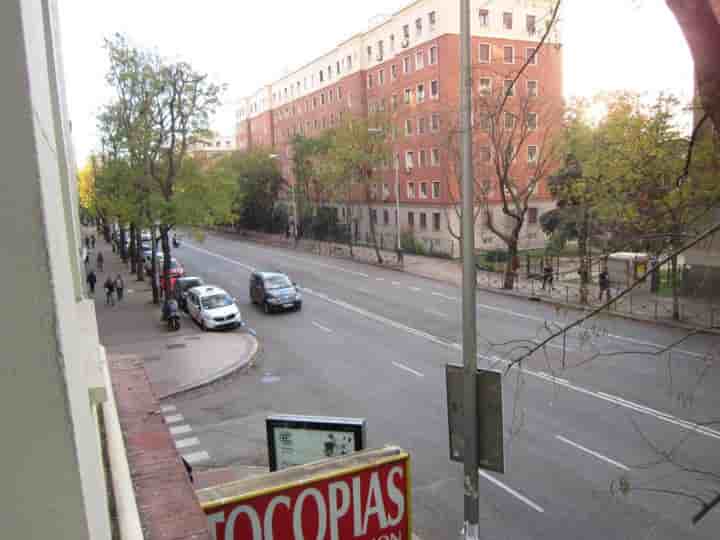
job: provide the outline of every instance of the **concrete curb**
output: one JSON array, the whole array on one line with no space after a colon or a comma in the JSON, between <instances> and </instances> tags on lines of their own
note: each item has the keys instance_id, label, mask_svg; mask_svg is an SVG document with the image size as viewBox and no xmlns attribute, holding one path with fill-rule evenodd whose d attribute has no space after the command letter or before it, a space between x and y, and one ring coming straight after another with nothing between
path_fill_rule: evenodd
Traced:
<instances>
[{"instance_id":1,"label":"concrete curb","mask_svg":"<svg viewBox=\"0 0 720 540\"><path fill-rule=\"evenodd\" d=\"M157 397L159 401L179 396L180 395L212 384L231 375L237 371L253 364L253 361L259 349L259 342L253 335L246 336L252 341L252 348L247 357L235 363L225 367L202 380L187 384L174 391Z\"/></svg>"}]
</instances>

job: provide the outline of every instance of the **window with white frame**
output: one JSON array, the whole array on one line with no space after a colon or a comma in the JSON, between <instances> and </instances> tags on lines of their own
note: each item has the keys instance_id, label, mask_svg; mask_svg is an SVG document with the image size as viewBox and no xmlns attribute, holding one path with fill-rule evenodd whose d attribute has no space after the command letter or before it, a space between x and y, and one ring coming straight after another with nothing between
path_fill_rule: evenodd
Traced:
<instances>
[{"instance_id":1,"label":"window with white frame","mask_svg":"<svg viewBox=\"0 0 720 540\"><path fill-rule=\"evenodd\" d=\"M411 103L411 99L412 91L410 88L406 88L404 91L404 102L405 104L409 104Z\"/></svg>"},{"instance_id":2,"label":"window with white frame","mask_svg":"<svg viewBox=\"0 0 720 540\"><path fill-rule=\"evenodd\" d=\"M480 161L486 163L490 162L491 158L491 152L490 147L486 145L483 145L479 147L479 157Z\"/></svg>"},{"instance_id":3,"label":"window with white frame","mask_svg":"<svg viewBox=\"0 0 720 540\"><path fill-rule=\"evenodd\" d=\"M389 196L389 187L387 183L385 183L383 184L382 195L383 199L387 199Z\"/></svg>"},{"instance_id":4,"label":"window with white frame","mask_svg":"<svg viewBox=\"0 0 720 540\"><path fill-rule=\"evenodd\" d=\"M411 57L407 56L403 58L403 73L405 74L409 74L411 69Z\"/></svg>"},{"instance_id":5,"label":"window with white frame","mask_svg":"<svg viewBox=\"0 0 720 540\"><path fill-rule=\"evenodd\" d=\"M436 23L436 12L432 11L428 13L428 18L429 28L431 31L435 29Z\"/></svg>"},{"instance_id":6,"label":"window with white frame","mask_svg":"<svg viewBox=\"0 0 720 540\"><path fill-rule=\"evenodd\" d=\"M439 130L440 126L440 114L438 113L433 113L431 116L431 131L435 132Z\"/></svg>"},{"instance_id":7,"label":"window with white frame","mask_svg":"<svg viewBox=\"0 0 720 540\"><path fill-rule=\"evenodd\" d=\"M429 52L429 64L432 65L436 65L438 61L438 47L436 46L431 46Z\"/></svg>"},{"instance_id":8,"label":"window with white frame","mask_svg":"<svg viewBox=\"0 0 720 540\"><path fill-rule=\"evenodd\" d=\"M440 198L440 192L441 186L439 181L433 181L432 184L432 199L436 199Z\"/></svg>"},{"instance_id":9,"label":"window with white frame","mask_svg":"<svg viewBox=\"0 0 720 540\"><path fill-rule=\"evenodd\" d=\"M415 21L416 36L418 37L422 35L422 26L423 28L422 18L417 18Z\"/></svg>"},{"instance_id":10,"label":"window with white frame","mask_svg":"<svg viewBox=\"0 0 720 540\"><path fill-rule=\"evenodd\" d=\"M538 222L538 208L536 207L529 207L528 210L528 224L533 225L537 224Z\"/></svg>"},{"instance_id":11,"label":"window with white frame","mask_svg":"<svg viewBox=\"0 0 720 540\"><path fill-rule=\"evenodd\" d=\"M403 36L406 40L410 38L410 29L409 25L403 25Z\"/></svg>"},{"instance_id":12,"label":"window with white frame","mask_svg":"<svg viewBox=\"0 0 720 540\"><path fill-rule=\"evenodd\" d=\"M504 114L504 125L506 129L511 129L515 127L515 118L516 118L514 114L506 111Z\"/></svg>"},{"instance_id":13,"label":"window with white frame","mask_svg":"<svg viewBox=\"0 0 720 540\"><path fill-rule=\"evenodd\" d=\"M426 167L427 165L427 151L423 149L422 148L419 152L419 167Z\"/></svg>"},{"instance_id":14,"label":"window with white frame","mask_svg":"<svg viewBox=\"0 0 720 540\"><path fill-rule=\"evenodd\" d=\"M536 145L528 145L528 163L536 163L537 161L538 153L538 149Z\"/></svg>"},{"instance_id":15,"label":"window with white frame","mask_svg":"<svg viewBox=\"0 0 720 540\"><path fill-rule=\"evenodd\" d=\"M420 198L423 199L427 199L428 197L428 183L426 182L421 182L420 185Z\"/></svg>"},{"instance_id":16,"label":"window with white frame","mask_svg":"<svg viewBox=\"0 0 720 540\"><path fill-rule=\"evenodd\" d=\"M509 64L513 64L514 62L514 47L512 46L504 46L503 49L503 55L504 63Z\"/></svg>"},{"instance_id":17,"label":"window with white frame","mask_svg":"<svg viewBox=\"0 0 720 540\"><path fill-rule=\"evenodd\" d=\"M378 73L378 84L380 85L384 85L385 79L385 73L384 69L380 69Z\"/></svg>"},{"instance_id":18,"label":"window with white frame","mask_svg":"<svg viewBox=\"0 0 720 540\"><path fill-rule=\"evenodd\" d=\"M339 86L337 88L337 95L338 101L342 99L342 88L343 87Z\"/></svg>"},{"instance_id":19,"label":"window with white frame","mask_svg":"<svg viewBox=\"0 0 720 540\"><path fill-rule=\"evenodd\" d=\"M367 58L368 62L371 62L372 60L372 46L367 46Z\"/></svg>"},{"instance_id":20,"label":"window with white frame","mask_svg":"<svg viewBox=\"0 0 720 540\"><path fill-rule=\"evenodd\" d=\"M378 187L376 183L372 183L370 186L370 195L371 199L376 199L377 197L377 195Z\"/></svg>"},{"instance_id":21,"label":"window with white frame","mask_svg":"<svg viewBox=\"0 0 720 540\"><path fill-rule=\"evenodd\" d=\"M534 47L530 47L526 48L526 60L528 60L528 65L533 65L533 66L538 64L538 61L539 51L536 51Z\"/></svg>"},{"instance_id":22,"label":"window with white frame","mask_svg":"<svg viewBox=\"0 0 720 540\"><path fill-rule=\"evenodd\" d=\"M424 68L425 58L424 51L422 50L418 50L415 55L416 59L415 61L416 65L416 70L420 70L420 69Z\"/></svg>"},{"instance_id":23,"label":"window with white frame","mask_svg":"<svg viewBox=\"0 0 720 540\"><path fill-rule=\"evenodd\" d=\"M431 165L434 166L439 166L440 164L440 150L437 148L432 148L431 151Z\"/></svg>"},{"instance_id":24,"label":"window with white frame","mask_svg":"<svg viewBox=\"0 0 720 540\"><path fill-rule=\"evenodd\" d=\"M510 97L514 96L514 87L513 80L511 79L505 79L504 82L504 94Z\"/></svg>"},{"instance_id":25,"label":"window with white frame","mask_svg":"<svg viewBox=\"0 0 720 540\"><path fill-rule=\"evenodd\" d=\"M383 40L381 40L377 42L377 59L378 61L382 61L384 56L384 44Z\"/></svg>"},{"instance_id":26,"label":"window with white frame","mask_svg":"<svg viewBox=\"0 0 720 540\"><path fill-rule=\"evenodd\" d=\"M393 112L397 110L398 106L398 96L397 94L393 94L391 97L391 109Z\"/></svg>"},{"instance_id":27,"label":"window with white frame","mask_svg":"<svg viewBox=\"0 0 720 540\"><path fill-rule=\"evenodd\" d=\"M425 98L425 85L423 84L418 84L416 88L416 97L417 103L421 103L424 102Z\"/></svg>"},{"instance_id":28,"label":"window with white frame","mask_svg":"<svg viewBox=\"0 0 720 540\"><path fill-rule=\"evenodd\" d=\"M336 61L336 73L339 75L341 71L341 63L338 59L338 61Z\"/></svg>"},{"instance_id":29,"label":"window with white frame","mask_svg":"<svg viewBox=\"0 0 720 540\"><path fill-rule=\"evenodd\" d=\"M480 129L483 131L490 131L491 127L491 118L489 114L487 113L481 113L480 116Z\"/></svg>"},{"instance_id":30,"label":"window with white frame","mask_svg":"<svg viewBox=\"0 0 720 540\"><path fill-rule=\"evenodd\" d=\"M398 73L397 64L392 64L390 70L391 68L391 80L396 80L398 76Z\"/></svg>"},{"instance_id":31,"label":"window with white frame","mask_svg":"<svg viewBox=\"0 0 720 540\"><path fill-rule=\"evenodd\" d=\"M420 117L418 120L418 133L419 135L423 135L426 131L426 125L427 121L425 117Z\"/></svg>"},{"instance_id":32,"label":"window with white frame","mask_svg":"<svg viewBox=\"0 0 720 540\"><path fill-rule=\"evenodd\" d=\"M529 15L526 15L526 29L529 35L533 36L536 32L536 16L531 14L527 14Z\"/></svg>"},{"instance_id":33,"label":"window with white frame","mask_svg":"<svg viewBox=\"0 0 720 540\"><path fill-rule=\"evenodd\" d=\"M349 54L346 58L346 67L348 71L352 69L352 56L350 55Z\"/></svg>"},{"instance_id":34,"label":"window with white frame","mask_svg":"<svg viewBox=\"0 0 720 540\"><path fill-rule=\"evenodd\" d=\"M491 44L481 43L478 48L479 54L479 63L491 63Z\"/></svg>"},{"instance_id":35,"label":"window with white frame","mask_svg":"<svg viewBox=\"0 0 720 540\"><path fill-rule=\"evenodd\" d=\"M439 212L435 212L432 214L433 222L433 231L438 232L436 231L440 231L441 221L441 215Z\"/></svg>"},{"instance_id":36,"label":"window with white frame","mask_svg":"<svg viewBox=\"0 0 720 540\"><path fill-rule=\"evenodd\" d=\"M414 228L415 223L414 220L414 212L410 211L407 215L408 227L410 228Z\"/></svg>"},{"instance_id":37,"label":"window with white frame","mask_svg":"<svg viewBox=\"0 0 720 540\"><path fill-rule=\"evenodd\" d=\"M426 229L427 227L427 216L425 212L423 212L419 214L420 220L420 228L422 229Z\"/></svg>"},{"instance_id":38,"label":"window with white frame","mask_svg":"<svg viewBox=\"0 0 720 540\"><path fill-rule=\"evenodd\" d=\"M387 209L383 209L383 223L384 225L388 225L389 223L389 210Z\"/></svg>"},{"instance_id":39,"label":"window with white frame","mask_svg":"<svg viewBox=\"0 0 720 540\"><path fill-rule=\"evenodd\" d=\"M512 30L513 24L513 16L512 12L504 12L503 15L503 28L506 30Z\"/></svg>"},{"instance_id":40,"label":"window with white frame","mask_svg":"<svg viewBox=\"0 0 720 540\"><path fill-rule=\"evenodd\" d=\"M367 77L367 88L370 89L373 87L373 74L368 72Z\"/></svg>"},{"instance_id":41,"label":"window with white frame","mask_svg":"<svg viewBox=\"0 0 720 540\"><path fill-rule=\"evenodd\" d=\"M526 120L527 120L527 127L529 131L533 131L537 129L538 120L537 119L537 113L532 112L528 112Z\"/></svg>"},{"instance_id":42,"label":"window with white frame","mask_svg":"<svg viewBox=\"0 0 720 540\"><path fill-rule=\"evenodd\" d=\"M395 49L395 35L393 34L392 33L389 37L389 48L391 53L394 53Z\"/></svg>"},{"instance_id":43,"label":"window with white frame","mask_svg":"<svg viewBox=\"0 0 720 540\"><path fill-rule=\"evenodd\" d=\"M415 183L413 182L408 182L407 185L407 198L410 199L415 199L415 194L416 196L415 189Z\"/></svg>"},{"instance_id":44,"label":"window with white frame","mask_svg":"<svg viewBox=\"0 0 720 540\"><path fill-rule=\"evenodd\" d=\"M538 95L538 81L534 80L528 80L527 83L527 91L528 97L537 97Z\"/></svg>"},{"instance_id":45,"label":"window with white frame","mask_svg":"<svg viewBox=\"0 0 720 540\"><path fill-rule=\"evenodd\" d=\"M411 136L413 132L412 124L412 120L410 119L406 119L405 122L405 135L407 136Z\"/></svg>"},{"instance_id":46,"label":"window with white frame","mask_svg":"<svg viewBox=\"0 0 720 540\"><path fill-rule=\"evenodd\" d=\"M489 10L485 9L480 9L479 12L479 20L480 26L486 27L489 26Z\"/></svg>"},{"instance_id":47,"label":"window with white frame","mask_svg":"<svg viewBox=\"0 0 720 540\"><path fill-rule=\"evenodd\" d=\"M491 78L484 77L479 79L479 93L482 95L490 95L492 91L492 85Z\"/></svg>"},{"instance_id":48,"label":"window with white frame","mask_svg":"<svg viewBox=\"0 0 720 540\"><path fill-rule=\"evenodd\" d=\"M439 97L439 81L437 80L433 80L430 85L430 89L431 99L438 99Z\"/></svg>"},{"instance_id":49,"label":"window with white frame","mask_svg":"<svg viewBox=\"0 0 720 540\"><path fill-rule=\"evenodd\" d=\"M325 105L326 101L326 97L324 91L320 96L321 98L320 103L321 101L321 105Z\"/></svg>"},{"instance_id":50,"label":"window with white frame","mask_svg":"<svg viewBox=\"0 0 720 540\"><path fill-rule=\"evenodd\" d=\"M405 156L405 167L407 170L411 170L413 168L414 164L414 155L413 151L406 151Z\"/></svg>"}]
</instances>

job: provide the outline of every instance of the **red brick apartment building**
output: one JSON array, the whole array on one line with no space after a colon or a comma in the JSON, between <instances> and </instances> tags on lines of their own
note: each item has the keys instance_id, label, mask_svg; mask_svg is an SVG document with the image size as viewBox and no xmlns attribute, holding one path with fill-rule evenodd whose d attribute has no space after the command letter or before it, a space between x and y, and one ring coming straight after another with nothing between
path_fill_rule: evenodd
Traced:
<instances>
[{"instance_id":1,"label":"red brick apartment building","mask_svg":"<svg viewBox=\"0 0 720 540\"><path fill-rule=\"evenodd\" d=\"M401 135L393 144L393 150L400 163L400 222L402 230L412 230L416 238L457 257L459 249L452 233L458 231L456 161L450 134L457 124L460 75L459 33L460 21L458 3L441 0L417 0L365 32L355 35L320 57L242 100L237 112L236 146L240 151L260 146L279 156L284 175L292 185L292 138L297 134L313 136L340 123L341 119L385 112ZM473 84L478 101L501 92L508 80L512 79L541 38L553 4L552 0L498 0L491 2L473 0L471 30L473 37ZM508 110L526 107L539 127L557 122L556 113L562 104L562 65L557 27L515 86L514 96L508 99ZM372 213L385 243L392 245L395 229L395 170L392 166L379 172ZM521 237L520 248L542 246L544 239L537 218L553 204L544 182L536 188ZM538 129L522 142L529 148L518 148L519 166L512 171L521 179L532 177L532 161L545 130ZM370 215L366 204L350 202L355 233L362 240L368 235ZM486 218L477 220L476 245L487 250L503 244L483 225ZM476 177L486 174L477 159L488 150L481 129L474 130ZM502 216L498 197L491 192L490 218L500 224ZM337 208L340 219L346 221L345 208Z\"/></svg>"}]
</instances>

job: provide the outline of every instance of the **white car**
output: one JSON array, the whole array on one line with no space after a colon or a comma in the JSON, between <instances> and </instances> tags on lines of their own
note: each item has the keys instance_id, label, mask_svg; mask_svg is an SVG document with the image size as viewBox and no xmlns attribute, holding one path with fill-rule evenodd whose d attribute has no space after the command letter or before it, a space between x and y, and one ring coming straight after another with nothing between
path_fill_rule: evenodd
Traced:
<instances>
[{"instance_id":1,"label":"white car","mask_svg":"<svg viewBox=\"0 0 720 540\"><path fill-rule=\"evenodd\" d=\"M189 290L187 296L187 306L189 315L205 330L236 327L243 325L241 313L234 298L221 288L213 286L200 286Z\"/></svg>"}]
</instances>

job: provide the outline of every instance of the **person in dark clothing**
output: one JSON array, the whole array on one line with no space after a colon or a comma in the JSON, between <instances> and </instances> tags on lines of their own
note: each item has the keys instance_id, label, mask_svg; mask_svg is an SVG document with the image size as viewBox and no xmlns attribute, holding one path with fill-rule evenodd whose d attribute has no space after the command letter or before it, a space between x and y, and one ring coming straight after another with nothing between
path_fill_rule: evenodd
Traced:
<instances>
[{"instance_id":1,"label":"person in dark clothing","mask_svg":"<svg viewBox=\"0 0 720 540\"><path fill-rule=\"evenodd\" d=\"M96 260L97 268L99 272L103 272L104 262L104 257L102 253L103 252L99 252Z\"/></svg>"},{"instance_id":2,"label":"person in dark clothing","mask_svg":"<svg viewBox=\"0 0 720 540\"><path fill-rule=\"evenodd\" d=\"M114 297L115 289L115 285L114 281L111 276L108 276L104 284L106 295L106 304L113 306L115 302Z\"/></svg>"},{"instance_id":3,"label":"person in dark clothing","mask_svg":"<svg viewBox=\"0 0 720 540\"><path fill-rule=\"evenodd\" d=\"M120 274L118 274L115 280L115 289L117 294L117 298L118 302L122 301L123 299L124 287L124 282Z\"/></svg>"},{"instance_id":4,"label":"person in dark clothing","mask_svg":"<svg viewBox=\"0 0 720 540\"><path fill-rule=\"evenodd\" d=\"M84 239L84 241L86 249L90 249L90 241L89 237L86 236Z\"/></svg>"},{"instance_id":5,"label":"person in dark clothing","mask_svg":"<svg viewBox=\"0 0 720 540\"><path fill-rule=\"evenodd\" d=\"M95 235L91 235L91 239L90 240L91 244L91 248L93 249L95 248L96 240Z\"/></svg>"},{"instance_id":6,"label":"person in dark clothing","mask_svg":"<svg viewBox=\"0 0 720 540\"><path fill-rule=\"evenodd\" d=\"M97 279L95 272L91 269L86 278L87 284L88 282L89 290L91 295L94 295L95 291L95 287Z\"/></svg>"},{"instance_id":7,"label":"person in dark clothing","mask_svg":"<svg viewBox=\"0 0 720 540\"><path fill-rule=\"evenodd\" d=\"M604 294L609 302L611 298L610 287L610 280L608 271L605 267L599 275L599 295L598 299L601 300L603 299Z\"/></svg>"},{"instance_id":8,"label":"person in dark clothing","mask_svg":"<svg viewBox=\"0 0 720 540\"><path fill-rule=\"evenodd\" d=\"M551 290L553 290L553 284L554 278L552 265L547 262L543 269L543 273L542 290L545 290L547 284Z\"/></svg>"}]
</instances>

